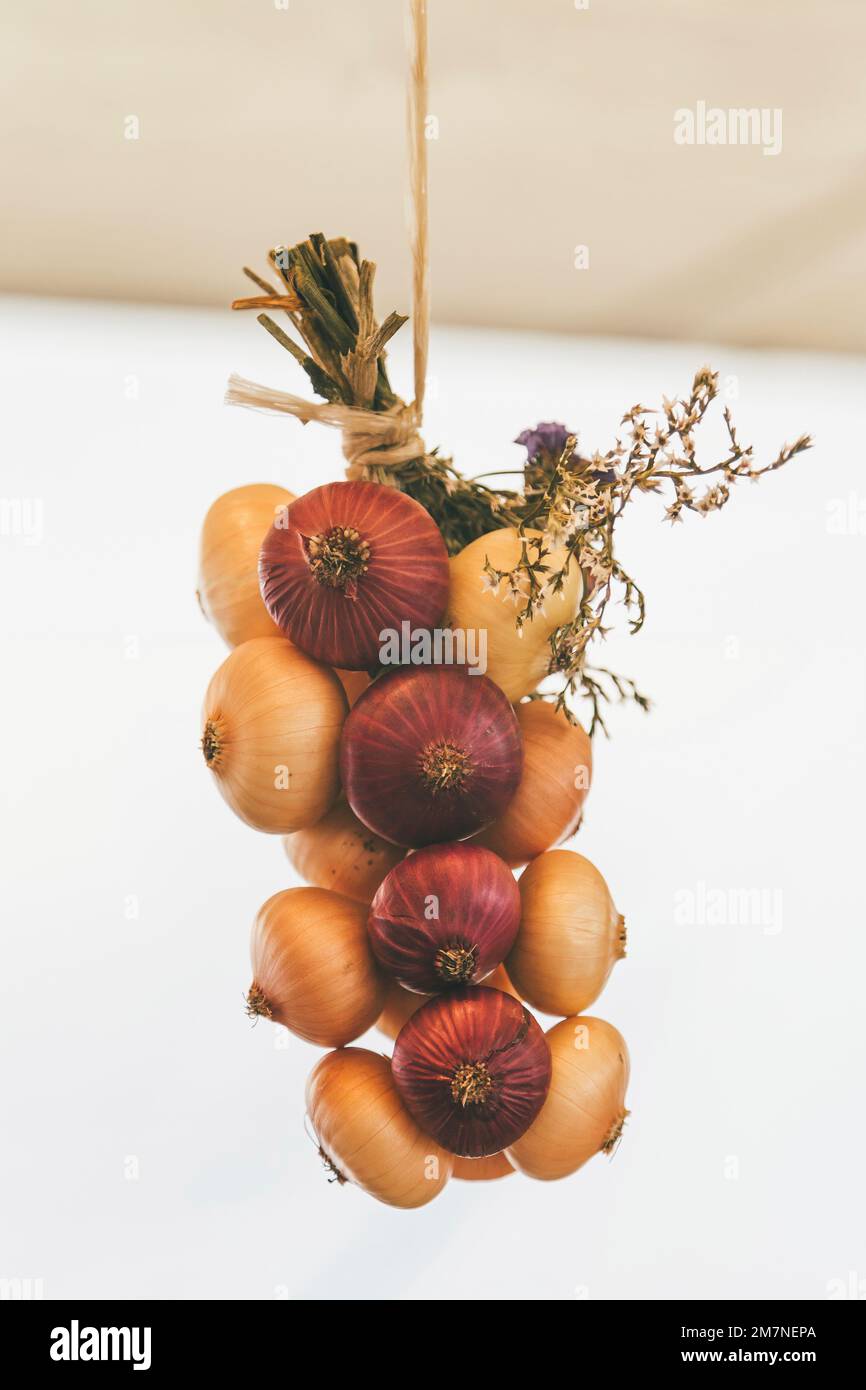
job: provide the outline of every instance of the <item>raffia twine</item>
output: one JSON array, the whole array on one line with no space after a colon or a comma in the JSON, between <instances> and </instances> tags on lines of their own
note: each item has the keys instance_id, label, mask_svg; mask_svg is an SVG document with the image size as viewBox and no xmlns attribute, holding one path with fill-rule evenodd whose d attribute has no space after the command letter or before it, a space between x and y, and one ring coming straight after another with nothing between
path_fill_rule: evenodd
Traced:
<instances>
[{"instance_id":1,"label":"raffia twine","mask_svg":"<svg viewBox=\"0 0 866 1390\"><path fill-rule=\"evenodd\" d=\"M305 424L312 421L341 430L347 478L363 480L375 472L379 480L387 483L389 470L424 456L427 451L420 433L423 411L429 340L429 283L426 113L428 87L427 0L410 0L411 50L407 103L411 217L414 400L410 405L400 400L387 411L376 411L360 406L315 402L250 381L235 374L230 377L225 398L227 404L291 415Z\"/></svg>"},{"instance_id":2,"label":"raffia twine","mask_svg":"<svg viewBox=\"0 0 866 1390\"><path fill-rule=\"evenodd\" d=\"M388 411L377 411L336 403L319 403L252 382L234 373L229 380L226 396L227 403L265 411L289 414L305 424L312 421L341 430L343 454L347 462L346 476L350 479L362 479L373 469L387 470L421 457L427 452L420 434L415 406L399 402Z\"/></svg>"}]
</instances>

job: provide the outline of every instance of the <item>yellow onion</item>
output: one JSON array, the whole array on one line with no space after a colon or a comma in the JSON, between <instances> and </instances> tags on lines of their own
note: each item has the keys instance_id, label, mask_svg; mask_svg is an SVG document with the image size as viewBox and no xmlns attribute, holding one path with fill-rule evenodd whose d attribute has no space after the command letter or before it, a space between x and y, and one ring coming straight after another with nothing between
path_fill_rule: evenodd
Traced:
<instances>
[{"instance_id":1,"label":"yellow onion","mask_svg":"<svg viewBox=\"0 0 866 1390\"><path fill-rule=\"evenodd\" d=\"M318 887L331 889L362 903L369 904L385 876L404 856L404 851L376 835L360 822L345 801L340 800L319 822L284 838L284 845L288 858L301 878Z\"/></svg>"},{"instance_id":2,"label":"yellow onion","mask_svg":"<svg viewBox=\"0 0 866 1390\"><path fill-rule=\"evenodd\" d=\"M521 867L546 850L570 838L578 828L592 773L591 742L581 726L570 722L565 714L548 701L534 700L516 706L515 710L523 739L524 759L520 784L505 813L470 842L492 849L512 868Z\"/></svg>"},{"instance_id":3,"label":"yellow onion","mask_svg":"<svg viewBox=\"0 0 866 1390\"><path fill-rule=\"evenodd\" d=\"M596 1017L570 1017L554 1025L546 1034L552 1057L552 1077L549 1091L541 1111L526 1133L505 1151L514 1167L531 1177L544 1180L558 1179L570 1175L597 1152L612 1153L618 1143L628 1112L624 1104L629 1075L629 1053L623 1037L614 1027Z\"/></svg>"},{"instance_id":4,"label":"yellow onion","mask_svg":"<svg viewBox=\"0 0 866 1390\"><path fill-rule=\"evenodd\" d=\"M404 1108L393 1082L389 1060L365 1049L347 1048L322 1056L308 1079L306 1094L307 1113L319 1145L319 1152L333 1178L341 1183L349 1181L386 1204L406 1209L423 1206L437 1196L452 1174L453 1156L420 1129Z\"/></svg>"},{"instance_id":5,"label":"yellow onion","mask_svg":"<svg viewBox=\"0 0 866 1390\"><path fill-rule=\"evenodd\" d=\"M201 751L223 797L239 817L254 828L272 833L290 833L315 823L329 810L339 791L339 741L347 706L345 694L334 672L305 655L282 638L259 638L240 644L212 677L204 702Z\"/></svg>"},{"instance_id":6,"label":"yellow onion","mask_svg":"<svg viewBox=\"0 0 866 1390\"><path fill-rule=\"evenodd\" d=\"M495 591L488 586L484 568L486 559L496 570L511 571L521 558L522 540L515 528L503 528L483 535L468 545L451 559L451 581L448 614L451 627L466 632L487 632L486 673L513 702L530 693L548 673L550 655L549 638L556 628L569 623L575 618L583 591L582 575L577 561L571 560L563 587L559 594L546 596L542 610L518 632L515 621L520 608L510 598L506 585L501 584ZM543 562L551 572L561 569L567 556L564 549L555 547ZM527 530L526 537L529 541L541 533Z\"/></svg>"},{"instance_id":7,"label":"yellow onion","mask_svg":"<svg viewBox=\"0 0 866 1390\"><path fill-rule=\"evenodd\" d=\"M290 492L274 484L253 484L233 489L219 497L207 512L201 533L198 598L203 611L230 647L256 637L280 635L279 629L269 616L260 593L258 570L259 551L278 511L294 500Z\"/></svg>"},{"instance_id":8,"label":"yellow onion","mask_svg":"<svg viewBox=\"0 0 866 1390\"><path fill-rule=\"evenodd\" d=\"M321 1046L339 1047L357 1038L373 1024L381 1010L386 992L368 943L365 907L342 896L319 888L305 887L279 891L264 904L254 922L251 939L252 982L247 997L247 1013L252 1017L263 1016L281 1024L301 1038Z\"/></svg>"},{"instance_id":9,"label":"yellow onion","mask_svg":"<svg viewBox=\"0 0 866 1390\"><path fill-rule=\"evenodd\" d=\"M405 1023L421 1006L434 996L409 991L390 979L386 984L385 1000L383 1010L376 1022L377 1028L390 1039L395 1039ZM481 987L495 988L511 995L515 998L520 998L508 976L504 966L500 965L481 983Z\"/></svg>"},{"instance_id":10,"label":"yellow onion","mask_svg":"<svg viewBox=\"0 0 866 1390\"><path fill-rule=\"evenodd\" d=\"M521 925L513 948L505 963L509 973L522 998L543 1012L563 1016L582 1012L599 996L616 961L625 955L625 920L615 907L603 876L584 856L568 850L551 850L535 859L518 879L522 905Z\"/></svg>"},{"instance_id":11,"label":"yellow onion","mask_svg":"<svg viewBox=\"0 0 866 1390\"><path fill-rule=\"evenodd\" d=\"M503 1151L494 1155L481 1158L465 1158L455 1156L453 1175L455 1179L474 1181L490 1181L512 1174L515 1170Z\"/></svg>"}]
</instances>

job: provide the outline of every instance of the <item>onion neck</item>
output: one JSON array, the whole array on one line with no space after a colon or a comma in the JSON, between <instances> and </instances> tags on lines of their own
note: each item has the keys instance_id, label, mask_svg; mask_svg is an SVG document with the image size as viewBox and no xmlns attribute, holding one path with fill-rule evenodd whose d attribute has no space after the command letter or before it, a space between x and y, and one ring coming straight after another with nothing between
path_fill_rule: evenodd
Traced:
<instances>
[{"instance_id":1,"label":"onion neck","mask_svg":"<svg viewBox=\"0 0 866 1390\"><path fill-rule=\"evenodd\" d=\"M248 1017L254 1020L261 1017L273 1018L273 1011L261 987L254 980L246 997L246 1006L245 1011Z\"/></svg>"},{"instance_id":2,"label":"onion neck","mask_svg":"<svg viewBox=\"0 0 866 1390\"><path fill-rule=\"evenodd\" d=\"M418 762L420 779L425 787L434 795L449 791L464 792L474 771L467 751L446 738L428 743L421 751Z\"/></svg>"},{"instance_id":3,"label":"onion neck","mask_svg":"<svg viewBox=\"0 0 866 1390\"><path fill-rule=\"evenodd\" d=\"M363 539L358 531L353 527L334 526L330 530L305 539L304 543L308 564L315 580L326 587L353 593L359 576L367 572L371 555L369 543Z\"/></svg>"},{"instance_id":4,"label":"onion neck","mask_svg":"<svg viewBox=\"0 0 866 1390\"><path fill-rule=\"evenodd\" d=\"M223 746L223 730L219 721L215 718L208 718L205 723L200 746L206 763L212 770L220 764Z\"/></svg>"},{"instance_id":5,"label":"onion neck","mask_svg":"<svg viewBox=\"0 0 866 1390\"><path fill-rule=\"evenodd\" d=\"M608 1156L612 1156L618 1146L622 1136L626 1120L630 1112L624 1108L611 1126L601 1146L600 1151Z\"/></svg>"},{"instance_id":6,"label":"onion neck","mask_svg":"<svg viewBox=\"0 0 866 1390\"><path fill-rule=\"evenodd\" d=\"M340 1185L344 1185L348 1181L346 1177L337 1166L321 1145L319 1145L318 1152L327 1173L329 1183L336 1182Z\"/></svg>"},{"instance_id":7,"label":"onion neck","mask_svg":"<svg viewBox=\"0 0 866 1390\"><path fill-rule=\"evenodd\" d=\"M616 936L616 950L617 958L621 959L626 957L627 953L627 931L625 919L622 914L618 914L618 917L615 930Z\"/></svg>"},{"instance_id":8,"label":"onion neck","mask_svg":"<svg viewBox=\"0 0 866 1390\"><path fill-rule=\"evenodd\" d=\"M459 945L441 949L437 952L434 965L437 974L445 981L451 984L464 983L472 978L477 965L477 948Z\"/></svg>"}]
</instances>

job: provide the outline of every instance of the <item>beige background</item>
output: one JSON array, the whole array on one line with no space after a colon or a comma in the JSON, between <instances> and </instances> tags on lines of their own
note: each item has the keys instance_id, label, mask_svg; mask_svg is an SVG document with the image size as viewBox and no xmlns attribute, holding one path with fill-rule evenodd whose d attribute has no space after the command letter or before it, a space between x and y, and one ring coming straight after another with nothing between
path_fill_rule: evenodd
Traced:
<instances>
[{"instance_id":1,"label":"beige background","mask_svg":"<svg viewBox=\"0 0 866 1390\"><path fill-rule=\"evenodd\" d=\"M866 246L866 85L862 77L866 8L856 0L817 4L799 0L595 0L584 13L567 0L431 0L432 111L441 129L431 148L434 317L443 321L859 350L866 348L863 265ZM400 0L289 0L285 10L266 0L3 0L3 195L6 249L0 287L20 292L220 304L243 291L242 262L263 266L267 248L315 230L352 235L379 265L379 310L409 307L404 196L404 7ZM783 150L775 159L755 147L683 148L673 142L673 111L703 99L710 105L783 108ZM575 245L589 246L590 269L574 270ZM124 139L125 117L140 120L140 139Z\"/></svg>"}]
</instances>

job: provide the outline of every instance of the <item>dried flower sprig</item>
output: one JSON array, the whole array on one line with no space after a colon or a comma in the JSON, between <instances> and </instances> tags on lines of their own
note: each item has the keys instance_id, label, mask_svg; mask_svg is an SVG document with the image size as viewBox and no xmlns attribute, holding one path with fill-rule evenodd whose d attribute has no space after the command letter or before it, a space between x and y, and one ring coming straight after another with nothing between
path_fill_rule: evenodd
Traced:
<instances>
[{"instance_id":1,"label":"dried flower sprig","mask_svg":"<svg viewBox=\"0 0 866 1390\"><path fill-rule=\"evenodd\" d=\"M688 398L664 399L661 411L635 404L621 419L628 432L606 453L583 458L577 453L576 436L558 425L542 425L517 437L527 448L525 502L519 526L524 539L518 564L508 572L486 565L487 584L515 601L517 627L522 628L564 584L571 565L579 564L584 576L584 595L574 621L557 629L551 636L550 674L561 677L555 703L569 715L574 697L588 699L592 708L591 733L597 728L607 731L600 707L612 697L603 682L606 677L619 699L631 699L646 709L649 703L630 679L587 665L587 649L592 639L606 637L605 613L616 586L626 608L632 634L643 625L646 609L644 594L614 554L615 524L635 492L661 492L667 487L673 495L664 517L675 523L686 509L704 516L727 505L734 484L745 478L754 481L788 463L813 443L807 434L783 446L773 461L761 467L754 465L752 445L741 446L729 408L723 409L729 449L723 459L703 467L696 457L695 433L719 391L719 375L706 366L696 374ZM714 475L718 478L696 494L696 481ZM555 551L560 557L556 566L549 563Z\"/></svg>"}]
</instances>

